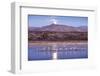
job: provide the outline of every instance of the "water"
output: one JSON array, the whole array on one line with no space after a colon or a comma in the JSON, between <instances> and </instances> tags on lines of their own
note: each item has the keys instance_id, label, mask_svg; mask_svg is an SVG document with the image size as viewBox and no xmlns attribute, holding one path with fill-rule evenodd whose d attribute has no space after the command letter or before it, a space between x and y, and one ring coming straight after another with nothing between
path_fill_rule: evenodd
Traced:
<instances>
[{"instance_id":1,"label":"water","mask_svg":"<svg viewBox=\"0 0 100 76\"><path fill-rule=\"evenodd\" d=\"M74 59L78 58L76 59L83 58L88 58L88 49L87 44L69 44L65 45L57 45L56 47L56 51L55 51L57 54L57 59ZM33 45L30 47L28 47L28 59L29 61L34 60L52 60L53 59L53 55L54 51L52 49L53 44L52 46L51 46L37 45L39 46L35 45L33 47Z\"/></svg>"},{"instance_id":2,"label":"water","mask_svg":"<svg viewBox=\"0 0 100 76\"><path fill-rule=\"evenodd\" d=\"M62 46L58 46L58 50L57 57L59 59L69 59L82 58L88 58L88 48L86 44L80 44L76 45L72 45Z\"/></svg>"},{"instance_id":3,"label":"water","mask_svg":"<svg viewBox=\"0 0 100 76\"><path fill-rule=\"evenodd\" d=\"M33 47L29 47L28 50L28 60L51 60L53 56L52 57L52 52L48 47L50 46L31 46Z\"/></svg>"}]
</instances>

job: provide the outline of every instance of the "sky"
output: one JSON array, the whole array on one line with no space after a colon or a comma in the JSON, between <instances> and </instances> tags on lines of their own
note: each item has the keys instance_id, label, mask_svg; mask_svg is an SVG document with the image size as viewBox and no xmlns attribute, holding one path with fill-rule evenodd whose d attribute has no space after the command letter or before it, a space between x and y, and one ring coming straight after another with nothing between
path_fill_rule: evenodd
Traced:
<instances>
[{"instance_id":1,"label":"sky","mask_svg":"<svg viewBox=\"0 0 100 76\"><path fill-rule=\"evenodd\" d=\"M60 24L72 26L76 27L83 26L87 26L88 24L88 17L84 17L70 16L52 16L38 15L28 15L28 26L31 27L40 27L52 24L52 23L55 24Z\"/></svg>"}]
</instances>

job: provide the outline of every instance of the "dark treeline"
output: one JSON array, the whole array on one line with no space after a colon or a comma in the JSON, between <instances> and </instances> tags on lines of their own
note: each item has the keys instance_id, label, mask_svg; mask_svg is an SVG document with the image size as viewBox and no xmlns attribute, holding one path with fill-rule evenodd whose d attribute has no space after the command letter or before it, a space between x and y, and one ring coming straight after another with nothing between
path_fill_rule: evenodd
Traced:
<instances>
[{"instance_id":1,"label":"dark treeline","mask_svg":"<svg viewBox=\"0 0 100 76\"><path fill-rule=\"evenodd\" d=\"M43 31L29 31L28 34L28 40L31 41L62 41L75 40L84 40L84 41L88 40L87 34L88 36L87 32L57 32Z\"/></svg>"}]
</instances>

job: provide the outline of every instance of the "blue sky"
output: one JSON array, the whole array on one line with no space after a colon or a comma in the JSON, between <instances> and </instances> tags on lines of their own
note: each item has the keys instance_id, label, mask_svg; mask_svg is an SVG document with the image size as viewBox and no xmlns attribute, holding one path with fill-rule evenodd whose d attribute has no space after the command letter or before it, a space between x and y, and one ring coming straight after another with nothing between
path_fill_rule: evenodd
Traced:
<instances>
[{"instance_id":1,"label":"blue sky","mask_svg":"<svg viewBox=\"0 0 100 76\"><path fill-rule=\"evenodd\" d=\"M52 24L52 23L57 24L62 24L76 27L83 26L87 26L88 24L88 17L83 17L69 16L51 16L37 15L29 15L28 18L28 24L30 28L30 26L33 27L40 27Z\"/></svg>"}]
</instances>

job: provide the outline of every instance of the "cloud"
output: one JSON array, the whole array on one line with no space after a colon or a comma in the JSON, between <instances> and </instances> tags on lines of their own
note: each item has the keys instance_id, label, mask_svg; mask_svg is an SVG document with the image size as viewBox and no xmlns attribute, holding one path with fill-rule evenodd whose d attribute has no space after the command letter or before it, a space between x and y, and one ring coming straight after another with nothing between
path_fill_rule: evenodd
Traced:
<instances>
[{"instance_id":1,"label":"cloud","mask_svg":"<svg viewBox=\"0 0 100 76\"><path fill-rule=\"evenodd\" d=\"M52 16L54 17L51 16L50 18L50 22L54 24L57 24L58 22L59 21L55 18L57 17Z\"/></svg>"}]
</instances>

